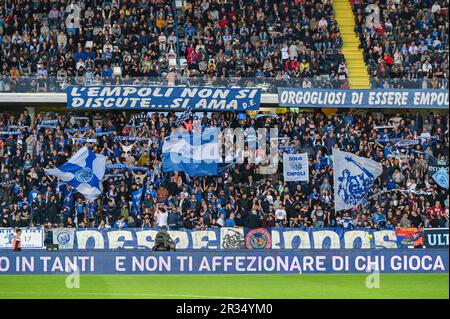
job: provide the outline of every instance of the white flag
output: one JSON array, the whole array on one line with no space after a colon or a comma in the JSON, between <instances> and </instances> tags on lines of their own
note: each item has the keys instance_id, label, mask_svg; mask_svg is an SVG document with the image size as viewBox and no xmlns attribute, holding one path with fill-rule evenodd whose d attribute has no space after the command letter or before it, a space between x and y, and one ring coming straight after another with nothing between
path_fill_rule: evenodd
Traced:
<instances>
[{"instance_id":1,"label":"white flag","mask_svg":"<svg viewBox=\"0 0 450 319\"><path fill-rule=\"evenodd\" d=\"M283 161L284 181L309 181L308 153L296 154L289 154L283 153Z\"/></svg>"},{"instance_id":2,"label":"white flag","mask_svg":"<svg viewBox=\"0 0 450 319\"><path fill-rule=\"evenodd\" d=\"M333 149L334 190L335 210L337 211L351 209L357 206L364 198L372 186L376 178L382 174L382 167L380 163L367 158L359 157L354 154Z\"/></svg>"},{"instance_id":3,"label":"white flag","mask_svg":"<svg viewBox=\"0 0 450 319\"><path fill-rule=\"evenodd\" d=\"M97 197L101 195L100 185L105 172L106 160L106 156L94 153L92 150L84 146L77 152L65 163L59 167L45 170L46 174L58 177L60 179L73 187L86 198L89 202L93 202Z\"/></svg>"}]
</instances>

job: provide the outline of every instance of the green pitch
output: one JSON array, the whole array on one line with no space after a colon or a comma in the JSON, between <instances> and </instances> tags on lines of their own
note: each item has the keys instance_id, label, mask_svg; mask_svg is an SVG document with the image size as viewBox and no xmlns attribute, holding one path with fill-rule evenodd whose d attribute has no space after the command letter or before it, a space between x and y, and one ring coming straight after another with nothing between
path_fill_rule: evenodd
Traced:
<instances>
[{"instance_id":1,"label":"green pitch","mask_svg":"<svg viewBox=\"0 0 450 319\"><path fill-rule=\"evenodd\" d=\"M311 298L427 298L449 298L449 274L382 274L380 278L380 289L368 289L365 284L366 275L341 274L315 275L311 274L297 275L275 275L81 275L79 282L80 288L66 289L66 275L0 275L0 298L88 298L184 298L188 299L203 298L225 298L229 299L248 298L279 298L283 299L294 298L304 299Z\"/></svg>"}]
</instances>

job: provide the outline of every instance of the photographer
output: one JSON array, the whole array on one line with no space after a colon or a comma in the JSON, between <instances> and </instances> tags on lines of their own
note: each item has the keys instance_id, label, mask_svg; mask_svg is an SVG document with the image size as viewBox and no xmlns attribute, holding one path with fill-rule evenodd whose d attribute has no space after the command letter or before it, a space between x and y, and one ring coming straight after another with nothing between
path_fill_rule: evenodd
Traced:
<instances>
[{"instance_id":1,"label":"photographer","mask_svg":"<svg viewBox=\"0 0 450 319\"><path fill-rule=\"evenodd\" d=\"M174 251L176 250L175 246L175 242L172 239L167 231L167 227L166 226L162 226L160 230L157 234L155 238L155 244L153 248L153 251Z\"/></svg>"}]
</instances>

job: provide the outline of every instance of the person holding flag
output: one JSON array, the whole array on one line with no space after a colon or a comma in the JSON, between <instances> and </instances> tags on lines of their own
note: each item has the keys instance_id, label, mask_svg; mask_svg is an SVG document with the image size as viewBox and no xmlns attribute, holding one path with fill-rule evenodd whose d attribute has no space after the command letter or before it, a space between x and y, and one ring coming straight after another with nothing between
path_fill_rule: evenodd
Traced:
<instances>
[{"instance_id":1,"label":"person holding flag","mask_svg":"<svg viewBox=\"0 0 450 319\"><path fill-rule=\"evenodd\" d=\"M154 190L154 185L149 179L146 184L146 187L145 196L150 195L153 199L155 202L157 199L157 194L155 188Z\"/></svg>"},{"instance_id":2,"label":"person holding flag","mask_svg":"<svg viewBox=\"0 0 450 319\"><path fill-rule=\"evenodd\" d=\"M143 192L144 187L142 186L131 193L132 203L132 208L131 213L136 216L136 215L140 215L140 204Z\"/></svg>"},{"instance_id":3,"label":"person holding flag","mask_svg":"<svg viewBox=\"0 0 450 319\"><path fill-rule=\"evenodd\" d=\"M125 222L125 217L122 215L120 215L118 220L115 222L114 227L116 229L121 230L128 227L126 221Z\"/></svg>"},{"instance_id":4,"label":"person holding flag","mask_svg":"<svg viewBox=\"0 0 450 319\"><path fill-rule=\"evenodd\" d=\"M55 176L65 182L85 197L88 202L94 201L97 197L101 195L100 184L105 172L106 162L106 157L103 155L96 154L86 146L84 146L65 163L58 168L46 169L45 172L48 175Z\"/></svg>"},{"instance_id":5,"label":"person holding flag","mask_svg":"<svg viewBox=\"0 0 450 319\"><path fill-rule=\"evenodd\" d=\"M182 124L186 130L190 132L192 129L193 123L189 120L191 119L193 115L192 108L191 106L188 106L180 116L177 120L176 125L177 127L181 127Z\"/></svg>"},{"instance_id":6,"label":"person holding flag","mask_svg":"<svg viewBox=\"0 0 450 319\"><path fill-rule=\"evenodd\" d=\"M30 203L34 202L37 198L37 196L39 193L38 188L37 186L33 186L32 191L29 193L28 198L28 202Z\"/></svg>"}]
</instances>

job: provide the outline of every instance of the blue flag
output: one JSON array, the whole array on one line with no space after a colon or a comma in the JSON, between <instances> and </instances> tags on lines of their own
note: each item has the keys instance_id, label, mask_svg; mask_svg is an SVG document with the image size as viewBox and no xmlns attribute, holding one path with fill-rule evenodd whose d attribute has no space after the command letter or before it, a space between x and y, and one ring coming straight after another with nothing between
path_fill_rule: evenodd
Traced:
<instances>
[{"instance_id":1,"label":"blue flag","mask_svg":"<svg viewBox=\"0 0 450 319\"><path fill-rule=\"evenodd\" d=\"M441 187L447 189L449 188L449 175L447 171L443 168L440 168L432 177L437 184Z\"/></svg>"},{"instance_id":2,"label":"blue flag","mask_svg":"<svg viewBox=\"0 0 450 319\"><path fill-rule=\"evenodd\" d=\"M449 183L448 164L448 160L444 160L436 158L432 156L429 157L428 166L428 173L439 186L443 188L448 189Z\"/></svg>"},{"instance_id":3,"label":"blue flag","mask_svg":"<svg viewBox=\"0 0 450 319\"><path fill-rule=\"evenodd\" d=\"M171 172L175 171L184 172L190 176L202 176L217 175L219 158L218 145L218 136L216 128L207 128L202 133L188 134L173 134L166 139L163 145L162 159L164 172Z\"/></svg>"},{"instance_id":4,"label":"blue flag","mask_svg":"<svg viewBox=\"0 0 450 319\"><path fill-rule=\"evenodd\" d=\"M55 176L73 187L77 191L80 193L90 202L94 201L101 194L100 183L105 173L106 159L104 155L95 154L92 150L85 146L83 147L65 163L59 167L45 170L46 174Z\"/></svg>"},{"instance_id":5,"label":"blue flag","mask_svg":"<svg viewBox=\"0 0 450 319\"><path fill-rule=\"evenodd\" d=\"M36 200L37 196L40 193L35 189L31 190L31 191L28 196L28 202L31 203Z\"/></svg>"},{"instance_id":6,"label":"blue flag","mask_svg":"<svg viewBox=\"0 0 450 319\"><path fill-rule=\"evenodd\" d=\"M144 187L142 187L136 190L131 193L132 197L132 214L135 215L139 214L139 207L143 192Z\"/></svg>"}]
</instances>

